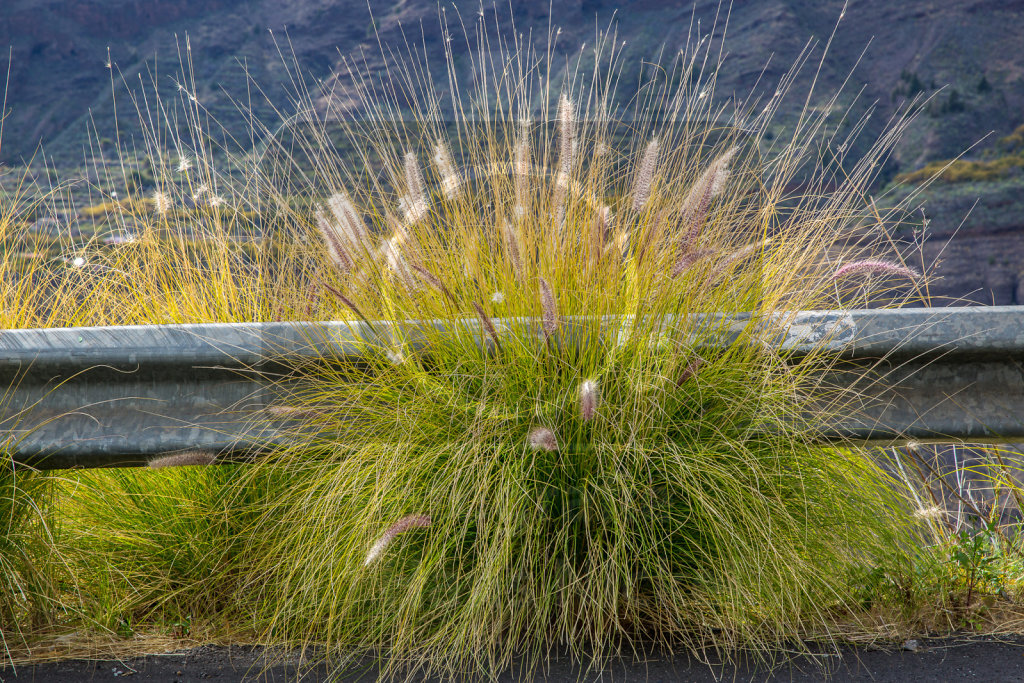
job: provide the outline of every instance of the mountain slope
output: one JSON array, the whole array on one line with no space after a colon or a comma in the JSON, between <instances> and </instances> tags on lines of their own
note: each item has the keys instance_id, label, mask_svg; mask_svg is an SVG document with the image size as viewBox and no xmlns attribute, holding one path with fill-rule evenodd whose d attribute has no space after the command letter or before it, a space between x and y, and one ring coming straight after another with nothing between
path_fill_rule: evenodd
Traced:
<instances>
[{"instance_id":1,"label":"mountain slope","mask_svg":"<svg viewBox=\"0 0 1024 683\"><path fill-rule=\"evenodd\" d=\"M291 109L293 59L306 76L331 84L346 55L356 55L370 74L382 72L379 41L389 48L409 41L429 57L440 78L444 38L438 24L442 10L455 31L454 51L460 53L462 20L472 34L481 2L460 0L440 7L435 0L402 0L370 10L362 0L7 0L0 4L0 45L11 45L10 79L0 161L16 163L33 155L41 142L58 167L79 167L90 154L89 141L107 143L119 133L124 144L138 144L138 114L130 97L146 97L153 108L153 82L163 97L178 97L182 60L188 64L196 96L218 121L245 143L250 125L232 99L250 107L272 129ZM963 153L982 160L997 149L999 140L1024 123L1024 0L907 0L898 3L864 0L851 4L840 21L818 75L817 102L849 80L830 121L840 130L874 107L862 143L882 130L897 108L915 97L924 105L881 175L884 180ZM828 42L843 10L843 0L737 0L730 9L710 0L693 3L640 0L624 4L610 0L516 0L484 15L503 37L519 33L543 36L559 27L554 62L565 64L600 29L613 24L624 47L624 88L635 87L645 62L676 52L698 30L716 26L714 41L725 39L726 58L718 80L718 96L767 98L810 41L819 41L796 82L807 86L819 65L821 43ZM1024 303L1023 176L1013 165L996 180L938 183L921 196L931 224L924 266L940 261L932 294L949 301L966 297L982 303ZM805 101L798 90L781 108L780 123L791 122ZM467 75L472 61L460 55L455 64Z\"/></svg>"},{"instance_id":2,"label":"mountain slope","mask_svg":"<svg viewBox=\"0 0 1024 683\"><path fill-rule=\"evenodd\" d=\"M327 78L339 63L339 54L368 54L371 69L380 62L374 23L384 44L400 43L403 29L430 54L439 55L442 48L437 5L431 0L406 0L370 11L360 0L182 0L144 3L137 0L7 0L0 11L0 44L13 47L6 140L0 156L9 162L31 154L41 140L49 152L70 161L80 157L91 114L103 138L115 129L111 74L105 67L108 46L115 69L133 90L153 78L170 93L188 34L199 98L226 123L239 131L244 124L228 97L247 98L246 69L269 93L274 103L287 109L287 71L270 32L294 51L303 70L315 78ZM1024 2L910 0L899 4L870 0L848 8L821 72L824 91L838 87L865 50L848 89L851 95L864 87L858 106L878 103L878 128L905 95L927 95L948 84L902 144L898 160L902 169L957 154L993 130L1002 135L1024 122L1024 54L1019 33ZM549 24L564 29L557 46L567 55L613 19L627 47L631 70L663 49L669 54L682 47L695 17L705 29L713 24L716 12L726 13L717 3L632 2L615 13L611 0L576 0L554 3L549 16L549 0L518 0L496 14L504 32L547 32ZM735 3L729 16L726 46L728 56L720 80L721 92L746 94L758 77L768 93L809 39L827 40L843 8L840 0L769 0ZM123 126L131 131L136 114L125 100L118 114ZM462 18L470 23L476 18L478 2L460 2ZM115 73L114 90L123 101L125 89ZM268 105L257 108L272 120Z\"/></svg>"}]
</instances>

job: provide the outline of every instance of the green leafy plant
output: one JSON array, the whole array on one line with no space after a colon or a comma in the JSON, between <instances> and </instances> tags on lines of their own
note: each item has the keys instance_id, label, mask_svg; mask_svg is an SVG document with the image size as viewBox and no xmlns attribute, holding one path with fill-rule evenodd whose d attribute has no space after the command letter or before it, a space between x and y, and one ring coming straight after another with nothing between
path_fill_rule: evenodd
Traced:
<instances>
[{"instance_id":1,"label":"green leafy plant","mask_svg":"<svg viewBox=\"0 0 1024 683\"><path fill-rule=\"evenodd\" d=\"M988 522L981 531L963 528L952 539L950 550L950 559L958 569L966 589L966 595L964 601L965 607L970 608L977 591L981 586L991 587L998 592L1002 592L999 567L1000 554L998 550L999 539L994 523Z\"/></svg>"}]
</instances>

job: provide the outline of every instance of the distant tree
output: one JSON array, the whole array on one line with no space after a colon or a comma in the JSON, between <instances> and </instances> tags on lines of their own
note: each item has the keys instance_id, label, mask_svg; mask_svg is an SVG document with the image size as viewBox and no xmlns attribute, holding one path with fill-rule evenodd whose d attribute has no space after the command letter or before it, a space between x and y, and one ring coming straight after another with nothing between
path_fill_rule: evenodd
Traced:
<instances>
[{"instance_id":1,"label":"distant tree","mask_svg":"<svg viewBox=\"0 0 1024 683\"><path fill-rule=\"evenodd\" d=\"M916 72L903 69L900 74L899 81L894 89L892 93L892 99L902 96L909 99L920 93L924 92L926 88L924 83Z\"/></svg>"},{"instance_id":2,"label":"distant tree","mask_svg":"<svg viewBox=\"0 0 1024 683\"><path fill-rule=\"evenodd\" d=\"M992 87L986 76L983 74L980 80L977 85L977 91L980 93L986 93L992 90Z\"/></svg>"},{"instance_id":3,"label":"distant tree","mask_svg":"<svg viewBox=\"0 0 1024 683\"><path fill-rule=\"evenodd\" d=\"M924 85L916 72L911 74L907 82L907 92L908 96L912 96L925 90Z\"/></svg>"},{"instance_id":4,"label":"distant tree","mask_svg":"<svg viewBox=\"0 0 1024 683\"><path fill-rule=\"evenodd\" d=\"M966 106L958 90L954 88L950 92L945 108L945 113L957 113L965 110Z\"/></svg>"}]
</instances>

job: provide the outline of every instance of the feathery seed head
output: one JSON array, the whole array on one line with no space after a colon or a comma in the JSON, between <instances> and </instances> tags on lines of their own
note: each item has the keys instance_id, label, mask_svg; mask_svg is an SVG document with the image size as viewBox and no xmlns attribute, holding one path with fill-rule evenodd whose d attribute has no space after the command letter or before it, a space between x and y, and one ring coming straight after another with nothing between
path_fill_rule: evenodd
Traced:
<instances>
[{"instance_id":1,"label":"feathery seed head","mask_svg":"<svg viewBox=\"0 0 1024 683\"><path fill-rule=\"evenodd\" d=\"M161 216L165 215L169 210L171 205L171 201L168 195L161 191L155 191L153 194L154 209L156 213Z\"/></svg>"},{"instance_id":2,"label":"feathery seed head","mask_svg":"<svg viewBox=\"0 0 1024 683\"><path fill-rule=\"evenodd\" d=\"M351 268L353 264L342 243L337 232L324 213L321 209L316 209L314 216L316 225L324 240L328 250L328 254L331 260L341 272L348 272Z\"/></svg>"},{"instance_id":3,"label":"feathery seed head","mask_svg":"<svg viewBox=\"0 0 1024 683\"><path fill-rule=\"evenodd\" d=\"M411 226L425 218L429 211L429 203L404 194L399 200L399 209L402 213L407 226Z\"/></svg>"},{"instance_id":4,"label":"feathery seed head","mask_svg":"<svg viewBox=\"0 0 1024 683\"><path fill-rule=\"evenodd\" d=\"M325 201L333 219L331 225L340 244L350 256L365 253L370 245L369 234L362 216L357 210L347 193L341 191L333 194Z\"/></svg>"},{"instance_id":5,"label":"feathery seed head","mask_svg":"<svg viewBox=\"0 0 1024 683\"><path fill-rule=\"evenodd\" d=\"M708 276L709 281L715 280L733 264L744 260L754 253L762 249L773 241L773 237L769 237L762 240L753 242L735 250L721 259L710 272Z\"/></svg>"},{"instance_id":6,"label":"feathery seed head","mask_svg":"<svg viewBox=\"0 0 1024 683\"><path fill-rule=\"evenodd\" d=\"M698 250L688 250L683 252L676 261L671 272L671 277L678 277L689 269L692 265L714 253L714 249L700 249Z\"/></svg>"},{"instance_id":7,"label":"feathery seed head","mask_svg":"<svg viewBox=\"0 0 1024 683\"><path fill-rule=\"evenodd\" d=\"M692 247L703 226L706 215L712 199L723 191L729 174L728 164L737 151L737 147L733 146L719 157L707 168L690 189L682 204L681 211L683 222L683 243L685 247Z\"/></svg>"},{"instance_id":8,"label":"feathery seed head","mask_svg":"<svg viewBox=\"0 0 1024 683\"><path fill-rule=\"evenodd\" d=\"M382 245L381 250L388 268L395 274L402 275L408 271L408 266L400 251L400 246L401 242L396 236L384 241Z\"/></svg>"},{"instance_id":9,"label":"feathery seed head","mask_svg":"<svg viewBox=\"0 0 1024 683\"><path fill-rule=\"evenodd\" d=\"M513 171L517 177L527 177L530 173L530 136L528 126L523 126L517 140L514 154Z\"/></svg>"},{"instance_id":10,"label":"feathery seed head","mask_svg":"<svg viewBox=\"0 0 1024 683\"><path fill-rule=\"evenodd\" d=\"M700 357L698 356L688 363L676 381L677 386L682 386L699 372L705 361Z\"/></svg>"},{"instance_id":11,"label":"feathery seed head","mask_svg":"<svg viewBox=\"0 0 1024 683\"><path fill-rule=\"evenodd\" d=\"M429 515L412 514L404 517L387 528L383 534L368 552L364 561L364 566L368 566L378 558L392 541L400 535L413 529L430 527L431 519Z\"/></svg>"},{"instance_id":12,"label":"feathery seed head","mask_svg":"<svg viewBox=\"0 0 1024 683\"><path fill-rule=\"evenodd\" d=\"M580 415L583 421L587 421L592 420L596 414L600 399L599 388L596 381L588 379L583 382L580 386L579 393L579 399Z\"/></svg>"},{"instance_id":13,"label":"feathery seed head","mask_svg":"<svg viewBox=\"0 0 1024 683\"><path fill-rule=\"evenodd\" d=\"M420 264L411 264L411 268L428 284L451 301L454 302L455 298L445 285L432 273Z\"/></svg>"},{"instance_id":14,"label":"feathery seed head","mask_svg":"<svg viewBox=\"0 0 1024 683\"><path fill-rule=\"evenodd\" d=\"M509 260L512 265L515 276L518 281L522 282L524 278L524 270L521 253L519 246L519 236L517 228L503 220L499 223L499 228L508 256Z\"/></svg>"},{"instance_id":15,"label":"feathery seed head","mask_svg":"<svg viewBox=\"0 0 1024 683\"><path fill-rule=\"evenodd\" d=\"M912 280L919 278L920 274L915 270L898 263L882 260L863 260L845 264L837 269L831 279L836 280L850 274L878 274L902 276Z\"/></svg>"},{"instance_id":16,"label":"feathery seed head","mask_svg":"<svg viewBox=\"0 0 1024 683\"><path fill-rule=\"evenodd\" d=\"M557 332L558 326L558 315L553 292L549 283L543 278L539 278L539 285L542 308L542 325L545 338L549 339Z\"/></svg>"},{"instance_id":17,"label":"feathery seed head","mask_svg":"<svg viewBox=\"0 0 1024 683\"><path fill-rule=\"evenodd\" d=\"M576 147L576 118L573 104L566 93L562 93L560 100L557 114L560 136L560 171L567 176L571 174L574 160L574 154Z\"/></svg>"},{"instance_id":18,"label":"feathery seed head","mask_svg":"<svg viewBox=\"0 0 1024 683\"><path fill-rule=\"evenodd\" d=\"M327 291L338 299L341 303L347 307L361 320L366 321L367 319L356 305L349 298L333 287L324 283L322 285Z\"/></svg>"},{"instance_id":19,"label":"feathery seed head","mask_svg":"<svg viewBox=\"0 0 1024 683\"><path fill-rule=\"evenodd\" d=\"M513 170L515 177L515 185L514 189L515 203L514 216L518 221L525 212L524 205L526 204L529 187L530 166L531 162L530 155L530 121L527 119L520 122L520 130L514 151Z\"/></svg>"},{"instance_id":20,"label":"feathery seed head","mask_svg":"<svg viewBox=\"0 0 1024 683\"><path fill-rule=\"evenodd\" d=\"M638 212L642 211L649 201L651 188L658 161L659 147L658 139L654 138L647 146L637 169L633 195L633 209Z\"/></svg>"},{"instance_id":21,"label":"feathery seed head","mask_svg":"<svg viewBox=\"0 0 1024 683\"><path fill-rule=\"evenodd\" d=\"M487 335L495 344L500 349L501 347L499 337L497 330L489 316L485 312L480 304L474 301L472 304L477 314L483 329Z\"/></svg>"},{"instance_id":22,"label":"feathery seed head","mask_svg":"<svg viewBox=\"0 0 1024 683\"><path fill-rule=\"evenodd\" d=\"M535 450L540 450L548 452L554 452L558 450L558 445L557 440L553 431L544 427L540 427L531 431L528 437L528 442L531 448Z\"/></svg>"},{"instance_id":23,"label":"feathery seed head","mask_svg":"<svg viewBox=\"0 0 1024 683\"><path fill-rule=\"evenodd\" d=\"M286 419L302 419L319 416L318 411L309 408L281 405L273 405L266 408L267 411L272 417Z\"/></svg>"},{"instance_id":24,"label":"feathery seed head","mask_svg":"<svg viewBox=\"0 0 1024 683\"><path fill-rule=\"evenodd\" d=\"M500 291L496 291L492 294L491 299L492 303L498 304L502 304L505 299L505 295Z\"/></svg>"},{"instance_id":25,"label":"feathery seed head","mask_svg":"<svg viewBox=\"0 0 1024 683\"><path fill-rule=\"evenodd\" d=\"M597 210L596 219L591 228L590 242L591 254L591 259L598 259L603 255L606 246L612 237L613 214L609 206L604 206Z\"/></svg>"},{"instance_id":26,"label":"feathery seed head","mask_svg":"<svg viewBox=\"0 0 1024 683\"><path fill-rule=\"evenodd\" d=\"M944 510L937 506L932 506L925 508L921 508L915 511L914 516L920 519L938 520L944 518L946 514Z\"/></svg>"},{"instance_id":27,"label":"feathery seed head","mask_svg":"<svg viewBox=\"0 0 1024 683\"><path fill-rule=\"evenodd\" d=\"M439 141L435 144L433 160L441 176L441 182L442 190L446 198L450 200L455 198L458 194L462 186L462 179L455 167L450 151L447 145L444 141Z\"/></svg>"},{"instance_id":28,"label":"feathery seed head","mask_svg":"<svg viewBox=\"0 0 1024 683\"><path fill-rule=\"evenodd\" d=\"M413 225L426 216L429 210L429 201L426 193L424 180L417 156L414 152L410 151L405 154L405 170L407 193L400 201L405 217L406 224Z\"/></svg>"}]
</instances>

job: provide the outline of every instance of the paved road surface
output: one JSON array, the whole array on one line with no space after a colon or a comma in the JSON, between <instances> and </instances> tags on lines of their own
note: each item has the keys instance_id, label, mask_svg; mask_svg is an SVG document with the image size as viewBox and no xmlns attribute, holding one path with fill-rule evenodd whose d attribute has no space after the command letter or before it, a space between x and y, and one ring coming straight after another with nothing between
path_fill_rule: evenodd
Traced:
<instances>
[{"instance_id":1,"label":"paved road surface","mask_svg":"<svg viewBox=\"0 0 1024 683\"><path fill-rule=\"evenodd\" d=\"M1024 681L1024 637L1004 638L961 638L921 641L917 651L889 651L844 649L842 657L832 655L816 661L805 658L784 666L771 673L735 667L713 669L679 659L655 659L645 662L618 662L599 674L580 679L581 671L567 664L555 662L546 673L535 676L536 681L602 681L628 683L710 683L742 681L801 683L826 680L826 670L832 671L827 679L838 683L861 681L879 683L976 681L993 682ZM16 672L0 668L0 683L78 683L116 681L123 683L159 682L164 683L231 683L245 681L263 681L274 683L298 680L293 663L280 663L265 670L261 650L245 647L230 648L203 646L192 650L122 661L71 661L19 667ZM377 680L376 670L369 668L337 679L340 683L369 683ZM307 673L301 680L311 682L328 681L328 671L322 668ZM512 672L501 677L503 683L522 680Z\"/></svg>"}]
</instances>

